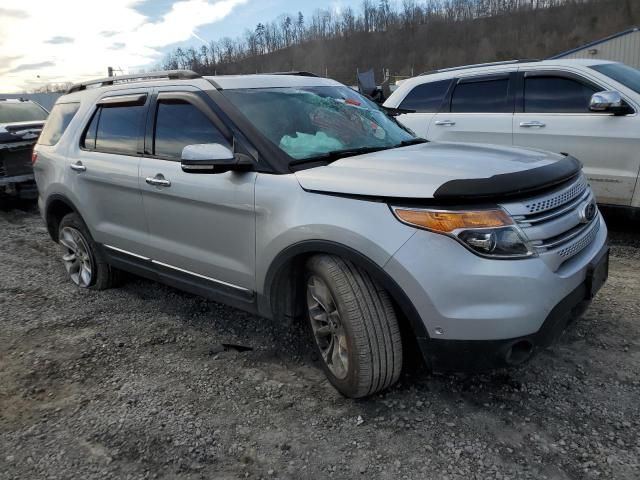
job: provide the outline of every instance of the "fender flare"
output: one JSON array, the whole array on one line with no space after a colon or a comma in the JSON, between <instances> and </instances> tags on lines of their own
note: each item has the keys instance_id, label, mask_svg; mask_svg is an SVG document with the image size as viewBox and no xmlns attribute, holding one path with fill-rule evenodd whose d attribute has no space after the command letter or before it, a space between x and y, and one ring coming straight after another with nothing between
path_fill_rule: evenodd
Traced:
<instances>
[{"instance_id":1,"label":"fender flare","mask_svg":"<svg viewBox=\"0 0 640 480\"><path fill-rule=\"evenodd\" d=\"M417 310L405 292L385 270L371 259L351 247L335 242L323 240L305 240L289 246L279 253L270 264L265 277L264 290L264 298L268 304L268 308L273 312L275 296L274 287L279 275L283 273L283 269L295 258L307 254L325 253L339 256L352 262L364 269L390 294L394 302L407 320L409 325L419 344L421 349L425 348L430 338L426 328Z\"/></svg>"},{"instance_id":2,"label":"fender flare","mask_svg":"<svg viewBox=\"0 0 640 480\"><path fill-rule=\"evenodd\" d=\"M54 202L60 202L67 206L70 210L78 215L82 218L82 216L79 211L75 205L69 198L64 195L60 194L51 194L47 199L44 206L43 212L43 217L49 234L53 241L57 241L57 231L55 231L54 226L51 221L51 207Z\"/></svg>"}]
</instances>

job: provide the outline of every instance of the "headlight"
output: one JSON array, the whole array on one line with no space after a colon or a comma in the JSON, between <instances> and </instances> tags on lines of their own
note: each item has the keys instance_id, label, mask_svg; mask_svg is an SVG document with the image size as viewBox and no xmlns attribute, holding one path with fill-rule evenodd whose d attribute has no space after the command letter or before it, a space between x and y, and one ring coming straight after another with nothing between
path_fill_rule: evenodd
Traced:
<instances>
[{"instance_id":1,"label":"headlight","mask_svg":"<svg viewBox=\"0 0 640 480\"><path fill-rule=\"evenodd\" d=\"M507 213L500 209L474 210L444 210L414 209L398 207L392 207L393 212L400 221L409 225L450 236L461 242L467 248L480 255L496 258L520 258L533 256L534 252L526 238Z\"/></svg>"}]
</instances>

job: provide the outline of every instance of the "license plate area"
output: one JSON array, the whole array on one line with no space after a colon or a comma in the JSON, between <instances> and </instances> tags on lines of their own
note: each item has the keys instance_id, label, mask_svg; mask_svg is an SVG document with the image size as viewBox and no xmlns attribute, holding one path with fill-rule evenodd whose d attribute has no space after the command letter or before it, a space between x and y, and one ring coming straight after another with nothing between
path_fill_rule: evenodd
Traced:
<instances>
[{"instance_id":1,"label":"license plate area","mask_svg":"<svg viewBox=\"0 0 640 480\"><path fill-rule=\"evenodd\" d=\"M589 265L586 280L586 295L589 300L593 299L604 284L608 278L609 268L609 249L607 248L602 254Z\"/></svg>"}]
</instances>

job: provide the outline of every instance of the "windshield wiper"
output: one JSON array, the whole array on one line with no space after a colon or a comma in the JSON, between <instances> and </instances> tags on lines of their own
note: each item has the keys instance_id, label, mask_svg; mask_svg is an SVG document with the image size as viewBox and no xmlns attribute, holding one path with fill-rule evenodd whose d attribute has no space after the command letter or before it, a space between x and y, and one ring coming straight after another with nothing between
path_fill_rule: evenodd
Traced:
<instances>
[{"instance_id":1,"label":"windshield wiper","mask_svg":"<svg viewBox=\"0 0 640 480\"><path fill-rule=\"evenodd\" d=\"M323 162L330 162L338 160L342 158L391 149L413 145L427 143L430 141L422 138L414 138L403 141L398 144L393 146L375 147L364 147L348 149L335 150L316 156L292 161L289 165L294 166L308 163Z\"/></svg>"},{"instance_id":2,"label":"windshield wiper","mask_svg":"<svg viewBox=\"0 0 640 480\"><path fill-rule=\"evenodd\" d=\"M289 165L297 165L305 163L318 162L331 162L342 158L380 151L395 148L395 146L386 146L382 147L364 147L349 149L334 150L320 155L303 159L293 161Z\"/></svg>"},{"instance_id":3,"label":"windshield wiper","mask_svg":"<svg viewBox=\"0 0 640 480\"><path fill-rule=\"evenodd\" d=\"M386 107L383 105L380 106L383 112L392 117L400 116L401 115L405 114L416 113L416 110L397 108Z\"/></svg>"},{"instance_id":4,"label":"windshield wiper","mask_svg":"<svg viewBox=\"0 0 640 480\"><path fill-rule=\"evenodd\" d=\"M401 142L395 147L401 147L420 144L427 143L429 143L429 141L423 138L412 138L414 139L406 140Z\"/></svg>"}]
</instances>

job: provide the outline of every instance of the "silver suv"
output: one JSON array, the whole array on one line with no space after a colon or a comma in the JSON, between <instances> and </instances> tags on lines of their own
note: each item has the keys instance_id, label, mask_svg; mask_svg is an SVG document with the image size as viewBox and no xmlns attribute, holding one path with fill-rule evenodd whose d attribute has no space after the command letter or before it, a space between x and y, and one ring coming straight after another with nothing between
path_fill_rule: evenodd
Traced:
<instances>
[{"instance_id":1,"label":"silver suv","mask_svg":"<svg viewBox=\"0 0 640 480\"><path fill-rule=\"evenodd\" d=\"M400 375L407 343L416 340L428 365L435 371L474 370L521 364L553 340L588 303L606 279L608 270L607 231L578 161L572 157L507 147L425 142L370 101L341 83L304 74L208 77L183 71L104 79L73 86L51 112L69 121L47 124L34 154L40 208L52 239L61 245L63 262L72 281L80 287L100 290L112 286L119 270L128 271L280 321L307 317L329 381L348 397L365 397L393 385Z\"/></svg>"}]
</instances>

